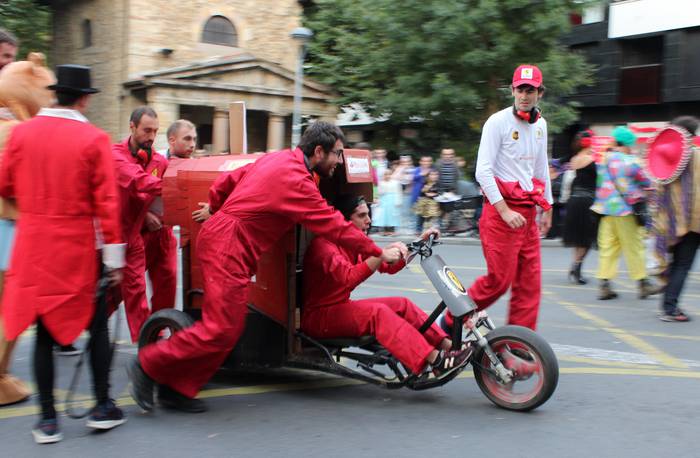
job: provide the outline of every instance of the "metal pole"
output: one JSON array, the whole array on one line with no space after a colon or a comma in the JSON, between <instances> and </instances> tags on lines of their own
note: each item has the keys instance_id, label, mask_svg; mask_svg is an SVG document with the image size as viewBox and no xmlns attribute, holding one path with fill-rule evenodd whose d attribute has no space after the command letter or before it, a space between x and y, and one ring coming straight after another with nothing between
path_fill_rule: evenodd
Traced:
<instances>
[{"instance_id":1,"label":"metal pole","mask_svg":"<svg viewBox=\"0 0 700 458\"><path fill-rule=\"evenodd\" d=\"M292 149L296 148L299 143L301 136L301 109L303 80L303 67L306 51L306 44L301 44L295 77L295 84L293 110L292 133L291 145Z\"/></svg>"}]
</instances>

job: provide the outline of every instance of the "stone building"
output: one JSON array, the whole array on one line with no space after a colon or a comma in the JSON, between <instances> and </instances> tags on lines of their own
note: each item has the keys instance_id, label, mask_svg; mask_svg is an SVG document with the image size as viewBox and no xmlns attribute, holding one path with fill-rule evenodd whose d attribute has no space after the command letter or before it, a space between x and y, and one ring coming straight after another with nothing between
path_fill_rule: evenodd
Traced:
<instances>
[{"instance_id":1,"label":"stone building","mask_svg":"<svg viewBox=\"0 0 700 458\"><path fill-rule=\"evenodd\" d=\"M54 64L72 63L92 66L94 85L102 90L94 98L88 116L93 122L107 131L117 140L128 134L128 117L133 108L146 104L158 111L161 128L155 145L158 149L166 147L165 129L173 121L182 117L190 120L198 126L201 145L219 153L228 149L228 103L238 101L246 102L249 151L273 150L288 146L290 142L294 84L294 72L299 46L289 35L300 23L302 8L297 0L192 0L177 2L162 0L43 0L52 8L54 16L54 36L52 59ZM306 79L303 94L302 115L331 120L335 119L336 109L330 104L331 90L325 86Z\"/></svg>"}]
</instances>

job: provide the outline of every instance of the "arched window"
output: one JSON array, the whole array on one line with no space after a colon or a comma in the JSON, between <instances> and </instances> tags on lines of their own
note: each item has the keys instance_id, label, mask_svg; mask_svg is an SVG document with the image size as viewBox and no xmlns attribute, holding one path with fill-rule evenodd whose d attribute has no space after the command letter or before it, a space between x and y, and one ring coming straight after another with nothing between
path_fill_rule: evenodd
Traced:
<instances>
[{"instance_id":1,"label":"arched window","mask_svg":"<svg viewBox=\"0 0 700 458\"><path fill-rule=\"evenodd\" d=\"M92 46L92 32L91 21L88 19L84 19L81 24L82 40L83 48L87 48Z\"/></svg>"},{"instance_id":2,"label":"arched window","mask_svg":"<svg viewBox=\"0 0 700 458\"><path fill-rule=\"evenodd\" d=\"M233 23L224 16L216 15L209 18L205 24L202 36L202 42L233 47L237 46L237 34Z\"/></svg>"}]
</instances>

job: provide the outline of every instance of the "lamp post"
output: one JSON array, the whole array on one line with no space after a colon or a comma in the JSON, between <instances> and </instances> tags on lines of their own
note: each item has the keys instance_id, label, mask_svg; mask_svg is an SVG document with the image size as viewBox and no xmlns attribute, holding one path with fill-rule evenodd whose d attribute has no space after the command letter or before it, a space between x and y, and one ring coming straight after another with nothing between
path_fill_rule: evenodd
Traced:
<instances>
[{"instance_id":1,"label":"lamp post","mask_svg":"<svg viewBox=\"0 0 700 458\"><path fill-rule=\"evenodd\" d=\"M313 35L313 33L310 29L303 27L298 27L291 32L290 36L299 43L299 52L295 77L295 83L292 126L292 133L291 146L293 150L299 143L301 135L301 109L303 78L303 65L307 49L306 45Z\"/></svg>"}]
</instances>

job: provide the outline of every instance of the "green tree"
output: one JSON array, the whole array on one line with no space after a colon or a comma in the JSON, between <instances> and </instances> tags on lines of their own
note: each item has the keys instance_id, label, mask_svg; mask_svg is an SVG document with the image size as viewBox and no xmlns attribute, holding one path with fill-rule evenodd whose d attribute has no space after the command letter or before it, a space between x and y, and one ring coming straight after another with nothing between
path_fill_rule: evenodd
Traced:
<instances>
[{"instance_id":1,"label":"green tree","mask_svg":"<svg viewBox=\"0 0 700 458\"><path fill-rule=\"evenodd\" d=\"M400 125L420 118L435 142L476 141L481 125L490 114L508 104L510 78L515 67L523 63L537 64L542 69L547 90L542 106L552 133L560 130L577 119L575 105L562 99L580 86L591 82L592 69L581 56L573 53L561 44L561 37L570 30L569 15L586 4L577 0L402 0L316 0L307 10L305 25L316 33L309 47L310 75L334 88L338 94L337 102L340 106L358 102L372 116L389 116L388 124Z\"/></svg>"},{"instance_id":2,"label":"green tree","mask_svg":"<svg viewBox=\"0 0 700 458\"><path fill-rule=\"evenodd\" d=\"M17 59L24 59L29 52L42 52L48 56L51 38L51 11L49 7L40 5L35 1L31 0L2 0L0 4L0 27L4 28L17 36L20 41L20 46Z\"/></svg>"}]
</instances>

